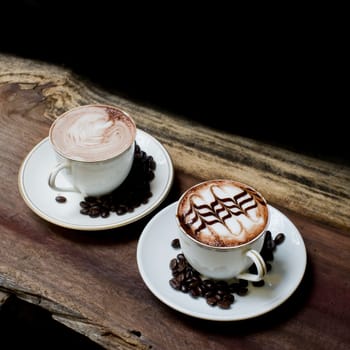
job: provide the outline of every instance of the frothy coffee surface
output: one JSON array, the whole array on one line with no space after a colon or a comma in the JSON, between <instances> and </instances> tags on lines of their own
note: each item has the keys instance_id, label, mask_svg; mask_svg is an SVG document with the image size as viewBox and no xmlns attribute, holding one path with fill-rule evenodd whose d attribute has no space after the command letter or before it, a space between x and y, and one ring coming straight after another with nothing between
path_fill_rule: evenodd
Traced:
<instances>
[{"instance_id":1,"label":"frothy coffee surface","mask_svg":"<svg viewBox=\"0 0 350 350\"><path fill-rule=\"evenodd\" d=\"M241 183L229 180L213 180L198 184L187 191L182 197L178 206L177 215L180 224L185 232L194 238L198 241L211 246L222 247L227 247L240 245L249 242L260 234L266 227L268 220L268 212L267 203L257 191L250 187Z\"/></svg>"},{"instance_id":2,"label":"frothy coffee surface","mask_svg":"<svg viewBox=\"0 0 350 350\"><path fill-rule=\"evenodd\" d=\"M67 112L55 120L50 130L50 138L58 153L70 159L82 161L102 161L116 156L124 152L134 142L136 131L135 123L123 112L117 109L107 106L101 105L90 105L76 108Z\"/></svg>"}]
</instances>

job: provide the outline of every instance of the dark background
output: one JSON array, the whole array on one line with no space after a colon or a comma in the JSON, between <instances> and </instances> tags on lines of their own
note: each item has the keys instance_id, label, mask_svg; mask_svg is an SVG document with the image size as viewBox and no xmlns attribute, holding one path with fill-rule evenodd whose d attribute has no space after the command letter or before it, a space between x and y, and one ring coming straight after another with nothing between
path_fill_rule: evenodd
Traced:
<instances>
[{"instance_id":1,"label":"dark background","mask_svg":"<svg viewBox=\"0 0 350 350\"><path fill-rule=\"evenodd\" d=\"M302 153L337 162L350 164L348 154L348 130L345 126L349 111L345 101L345 73L346 47L342 39L342 22L322 16L314 9L281 9L273 14L265 8L235 9L202 5L191 8L187 5L171 5L166 8L159 5L153 9L147 3L147 8L135 4L126 10L120 3L109 1L78 2L72 1L14 0L2 7L1 31L2 35L0 51L51 62L68 68L97 85L135 101L186 117L217 129L260 140Z\"/></svg>"}]
</instances>

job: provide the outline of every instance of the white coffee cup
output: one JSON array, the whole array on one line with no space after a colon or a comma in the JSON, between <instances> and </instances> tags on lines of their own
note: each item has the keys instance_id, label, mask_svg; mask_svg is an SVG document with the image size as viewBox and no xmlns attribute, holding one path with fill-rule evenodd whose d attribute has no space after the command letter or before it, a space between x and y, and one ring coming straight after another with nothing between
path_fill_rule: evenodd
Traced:
<instances>
[{"instance_id":1,"label":"white coffee cup","mask_svg":"<svg viewBox=\"0 0 350 350\"><path fill-rule=\"evenodd\" d=\"M49 137L51 144L57 155L58 163L50 172L48 180L49 186L53 189L60 192L79 192L86 196L100 196L111 192L119 186L127 177L133 165L136 133L136 126L134 121L126 112L115 106L96 104L90 104L77 107L65 112L54 121L50 128ZM57 177L60 173L72 184L68 186L62 186L57 183Z\"/></svg>"},{"instance_id":2,"label":"white coffee cup","mask_svg":"<svg viewBox=\"0 0 350 350\"><path fill-rule=\"evenodd\" d=\"M202 182L193 186L183 193L178 202L176 212L176 217L180 242L183 253L191 266L204 276L209 278L229 280L233 278L257 281L263 279L267 271L264 260L260 254L263 246L266 230L269 223L269 213L267 203L263 196L252 187L237 181L222 179L215 179ZM254 263L258 274L249 273L248 269Z\"/></svg>"}]
</instances>

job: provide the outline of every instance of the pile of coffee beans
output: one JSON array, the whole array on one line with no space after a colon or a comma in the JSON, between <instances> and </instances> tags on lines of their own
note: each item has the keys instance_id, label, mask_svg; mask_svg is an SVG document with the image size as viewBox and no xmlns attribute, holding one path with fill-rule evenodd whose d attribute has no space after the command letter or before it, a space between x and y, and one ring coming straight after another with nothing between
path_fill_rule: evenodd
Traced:
<instances>
[{"instance_id":1,"label":"pile of coffee beans","mask_svg":"<svg viewBox=\"0 0 350 350\"><path fill-rule=\"evenodd\" d=\"M132 212L142 204L146 204L152 195L150 183L154 178L155 176L154 172L156 168L156 163L152 156L141 150L140 146L136 144L133 164L130 172L126 180L115 190L109 194L99 197L86 197L80 203L81 210L80 211L81 214L90 216L92 218L100 217L105 218L109 216L113 212L118 215L122 215L128 212Z\"/></svg>"},{"instance_id":2,"label":"pile of coffee beans","mask_svg":"<svg viewBox=\"0 0 350 350\"><path fill-rule=\"evenodd\" d=\"M241 296L245 296L248 292L248 281L240 279L233 282L229 282L222 280L216 280L203 278L188 262L183 254L179 253L175 258L171 259L169 266L173 277L169 281L170 286L176 290L186 293L195 298L204 297L208 305L213 306L217 306L223 309L229 309L235 300L234 294ZM274 239L270 231L266 231L264 243L261 254L266 264L268 272L272 267L271 262L273 259L273 253L278 245L284 241L285 237L284 233L278 233ZM181 247L179 239L172 239L171 246L175 249L180 249ZM250 282L255 287L262 287L266 283L262 280L258 282ZM252 273L256 273L256 268L254 263L249 270Z\"/></svg>"}]
</instances>

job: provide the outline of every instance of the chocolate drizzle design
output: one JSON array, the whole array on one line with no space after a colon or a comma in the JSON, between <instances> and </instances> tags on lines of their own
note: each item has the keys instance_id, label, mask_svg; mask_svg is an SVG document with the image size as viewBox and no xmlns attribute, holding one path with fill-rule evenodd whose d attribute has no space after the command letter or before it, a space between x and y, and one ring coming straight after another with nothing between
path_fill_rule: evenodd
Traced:
<instances>
[{"instance_id":1,"label":"chocolate drizzle design","mask_svg":"<svg viewBox=\"0 0 350 350\"><path fill-rule=\"evenodd\" d=\"M210 186L210 191L215 200L207 205L206 204L200 205L196 205L191 196L190 201L191 205L189 211L184 215L187 217L193 213L195 217L186 224L189 225L193 225L198 219L201 223L194 232L196 234L204 228L207 227L211 230L210 225L217 223L223 224L230 232L234 234L226 223L226 220L234 216L244 215L249 216L248 211L257 207L257 201L262 202L254 191L244 190L231 198L229 197L220 198L214 191L214 186ZM206 217L214 216L214 219L207 221ZM208 211L204 212L205 213L199 211L207 208ZM221 211L225 213L224 216L220 216Z\"/></svg>"},{"instance_id":2,"label":"chocolate drizzle design","mask_svg":"<svg viewBox=\"0 0 350 350\"><path fill-rule=\"evenodd\" d=\"M194 189L192 193L188 193L184 200L183 211L178 213L179 220L183 228L187 233L200 242L215 246L230 246L244 243L256 237L265 228L267 217L267 209L266 202L257 191L250 187L242 187L238 184L234 184L218 181L218 182Z\"/></svg>"}]
</instances>

